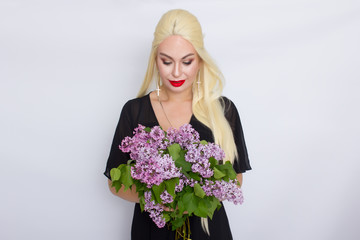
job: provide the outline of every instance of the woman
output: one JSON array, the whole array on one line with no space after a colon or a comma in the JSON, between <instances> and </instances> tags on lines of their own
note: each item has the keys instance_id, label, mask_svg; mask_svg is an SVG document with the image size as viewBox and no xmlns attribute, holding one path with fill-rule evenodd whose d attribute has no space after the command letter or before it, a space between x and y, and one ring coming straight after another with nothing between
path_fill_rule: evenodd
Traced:
<instances>
[{"instance_id":1,"label":"woman","mask_svg":"<svg viewBox=\"0 0 360 240\"><path fill-rule=\"evenodd\" d=\"M146 75L137 98L129 101L124 105L116 131L106 169L105 174L110 180L110 169L128 161L129 155L120 151L118 147L124 137L133 135L133 129L140 124L150 127L160 125L165 131L171 127L178 128L183 125L189 123L200 133L200 139L219 144L225 152L227 160L232 162L235 170L238 174L237 178L242 184L242 173L251 169L248 158L239 116L235 106L228 98L221 97L222 87L222 75L204 48L201 26L195 16L184 10L171 10L163 15L156 28ZM141 213L137 194L134 187L130 190L116 192L108 179L110 189L114 194L126 200L136 203L135 207L131 234L133 239L154 239L158 240L167 239L174 239L174 233L166 227L160 229L155 225L146 212ZM226 240L232 238L228 220L223 206L219 211L215 211L213 219L203 219L195 216L190 218L191 240L216 239ZM150 84L155 80L157 89L148 94Z\"/></svg>"}]
</instances>

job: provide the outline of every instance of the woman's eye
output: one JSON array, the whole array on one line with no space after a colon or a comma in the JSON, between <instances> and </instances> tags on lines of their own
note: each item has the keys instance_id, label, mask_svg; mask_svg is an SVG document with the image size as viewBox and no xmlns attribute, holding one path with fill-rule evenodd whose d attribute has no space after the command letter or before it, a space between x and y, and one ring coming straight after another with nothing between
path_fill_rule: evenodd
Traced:
<instances>
[{"instance_id":1,"label":"woman's eye","mask_svg":"<svg viewBox=\"0 0 360 240\"><path fill-rule=\"evenodd\" d=\"M192 60L188 60L190 61L184 61L183 63L186 65L190 65L192 62Z\"/></svg>"},{"instance_id":2,"label":"woman's eye","mask_svg":"<svg viewBox=\"0 0 360 240\"><path fill-rule=\"evenodd\" d=\"M163 64L166 65L170 65L172 63L169 61L163 61Z\"/></svg>"}]
</instances>

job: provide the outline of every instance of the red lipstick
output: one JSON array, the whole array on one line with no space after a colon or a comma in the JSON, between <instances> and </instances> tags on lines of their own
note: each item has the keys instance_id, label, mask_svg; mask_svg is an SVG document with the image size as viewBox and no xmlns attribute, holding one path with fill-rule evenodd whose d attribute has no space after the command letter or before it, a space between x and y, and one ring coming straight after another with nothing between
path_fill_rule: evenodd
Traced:
<instances>
[{"instance_id":1,"label":"red lipstick","mask_svg":"<svg viewBox=\"0 0 360 240\"><path fill-rule=\"evenodd\" d=\"M182 86L185 81L186 80L179 80L177 81L169 80L172 86L177 87L178 87Z\"/></svg>"}]
</instances>

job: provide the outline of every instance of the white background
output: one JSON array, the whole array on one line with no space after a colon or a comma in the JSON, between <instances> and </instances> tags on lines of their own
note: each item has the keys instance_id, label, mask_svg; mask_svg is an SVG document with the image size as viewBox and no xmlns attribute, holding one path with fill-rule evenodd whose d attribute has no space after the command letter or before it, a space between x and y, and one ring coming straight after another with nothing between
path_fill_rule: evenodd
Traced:
<instances>
[{"instance_id":1,"label":"white background","mask_svg":"<svg viewBox=\"0 0 360 240\"><path fill-rule=\"evenodd\" d=\"M235 102L240 113L253 169L244 175L245 203L241 206L226 205L234 238L247 240L278 239L351 240L360 239L360 188L359 165L360 119L359 107L360 73L360 2L353 0L295 0L189 1L158 0L154 1L86 0L44 1L0 0L0 7L0 205L0 240L37 239L69 239L106 240L129 239L133 205L113 196L107 188L107 178L102 175L121 108L127 100L135 97L144 76L155 26L163 13L172 8L184 8L196 15L203 26L206 47L223 72L227 81L224 94Z\"/></svg>"}]
</instances>

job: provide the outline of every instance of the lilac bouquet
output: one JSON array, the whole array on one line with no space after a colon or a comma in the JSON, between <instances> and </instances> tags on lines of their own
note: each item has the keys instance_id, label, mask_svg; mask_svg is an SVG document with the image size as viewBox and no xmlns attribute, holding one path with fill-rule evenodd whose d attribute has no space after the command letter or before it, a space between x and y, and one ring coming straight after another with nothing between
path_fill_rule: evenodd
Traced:
<instances>
[{"instance_id":1,"label":"lilac bouquet","mask_svg":"<svg viewBox=\"0 0 360 240\"><path fill-rule=\"evenodd\" d=\"M215 210L221 207L220 201L228 200L236 204L243 203L243 197L232 164L228 161L224 164L219 164L225 157L225 153L217 144L200 141L198 132L194 130L190 124L183 125L178 130L171 128L166 132L158 126L150 128L139 125L135 128L133 137L126 136L119 147L123 152L130 153L130 159L127 164L122 164L118 167L110 170L112 184L118 192L123 184L125 190L135 185L140 201L141 210L147 212L159 228L163 228L168 221L171 225L172 230L177 230L178 234L185 238L182 234L188 225L187 233L190 233L188 217L194 215L211 219Z\"/></svg>"}]
</instances>

